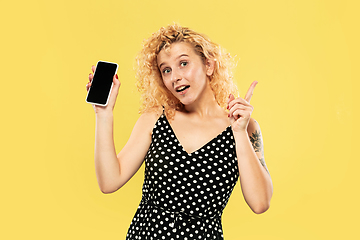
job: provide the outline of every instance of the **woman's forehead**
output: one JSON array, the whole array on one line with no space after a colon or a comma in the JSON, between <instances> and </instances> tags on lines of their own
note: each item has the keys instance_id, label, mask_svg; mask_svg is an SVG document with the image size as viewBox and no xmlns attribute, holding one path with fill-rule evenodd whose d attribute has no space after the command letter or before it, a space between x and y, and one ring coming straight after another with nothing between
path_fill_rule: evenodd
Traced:
<instances>
[{"instance_id":1,"label":"woman's forehead","mask_svg":"<svg viewBox=\"0 0 360 240\"><path fill-rule=\"evenodd\" d=\"M175 42L177 43L172 43L169 47L160 51L157 57L157 61L160 65L163 61L175 59L185 54L186 55L191 56L195 54L196 54L193 47L190 43L184 42Z\"/></svg>"}]
</instances>

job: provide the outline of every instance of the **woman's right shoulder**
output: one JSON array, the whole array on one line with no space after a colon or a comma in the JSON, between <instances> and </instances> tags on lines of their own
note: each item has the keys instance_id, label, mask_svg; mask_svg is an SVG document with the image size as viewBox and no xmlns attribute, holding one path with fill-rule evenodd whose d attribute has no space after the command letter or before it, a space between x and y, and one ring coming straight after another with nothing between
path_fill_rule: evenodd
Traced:
<instances>
[{"instance_id":1,"label":"woman's right shoulder","mask_svg":"<svg viewBox=\"0 0 360 240\"><path fill-rule=\"evenodd\" d=\"M163 112L162 108L155 108L146 111L140 115L139 119L138 119L136 124L135 127L140 128L144 131L149 133L151 136L152 132L152 131L157 121L162 114Z\"/></svg>"},{"instance_id":2,"label":"woman's right shoulder","mask_svg":"<svg viewBox=\"0 0 360 240\"><path fill-rule=\"evenodd\" d=\"M139 121L141 118L141 121L154 121L154 124L162 114L163 113L163 109L159 107L157 108L155 108L149 109L142 113L140 117L139 116Z\"/></svg>"}]
</instances>

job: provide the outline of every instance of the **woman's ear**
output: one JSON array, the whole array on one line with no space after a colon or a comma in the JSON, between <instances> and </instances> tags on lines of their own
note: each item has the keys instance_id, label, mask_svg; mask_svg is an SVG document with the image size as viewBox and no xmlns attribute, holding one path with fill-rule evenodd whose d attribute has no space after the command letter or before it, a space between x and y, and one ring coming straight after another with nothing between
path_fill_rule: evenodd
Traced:
<instances>
[{"instance_id":1,"label":"woman's ear","mask_svg":"<svg viewBox=\"0 0 360 240\"><path fill-rule=\"evenodd\" d=\"M215 60L213 59L206 59L206 73L209 77L210 76L213 74L215 66Z\"/></svg>"}]
</instances>

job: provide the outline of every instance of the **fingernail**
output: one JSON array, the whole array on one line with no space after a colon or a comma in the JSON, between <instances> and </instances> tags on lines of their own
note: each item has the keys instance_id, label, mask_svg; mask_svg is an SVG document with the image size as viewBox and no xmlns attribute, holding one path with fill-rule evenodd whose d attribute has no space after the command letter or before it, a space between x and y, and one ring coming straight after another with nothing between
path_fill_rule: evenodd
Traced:
<instances>
[{"instance_id":1,"label":"fingernail","mask_svg":"<svg viewBox=\"0 0 360 240\"><path fill-rule=\"evenodd\" d=\"M118 75L116 73L116 79L118 79Z\"/></svg>"}]
</instances>

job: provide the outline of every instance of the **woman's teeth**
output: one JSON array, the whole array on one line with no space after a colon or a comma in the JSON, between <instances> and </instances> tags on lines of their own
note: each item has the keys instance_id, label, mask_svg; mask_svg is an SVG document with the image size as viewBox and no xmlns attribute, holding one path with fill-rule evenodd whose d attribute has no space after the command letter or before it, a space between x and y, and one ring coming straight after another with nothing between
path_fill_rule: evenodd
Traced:
<instances>
[{"instance_id":1,"label":"woman's teeth","mask_svg":"<svg viewBox=\"0 0 360 240\"><path fill-rule=\"evenodd\" d=\"M179 92L183 91L189 87L190 86L182 86L175 91Z\"/></svg>"}]
</instances>

